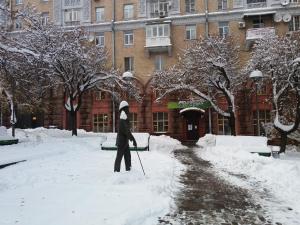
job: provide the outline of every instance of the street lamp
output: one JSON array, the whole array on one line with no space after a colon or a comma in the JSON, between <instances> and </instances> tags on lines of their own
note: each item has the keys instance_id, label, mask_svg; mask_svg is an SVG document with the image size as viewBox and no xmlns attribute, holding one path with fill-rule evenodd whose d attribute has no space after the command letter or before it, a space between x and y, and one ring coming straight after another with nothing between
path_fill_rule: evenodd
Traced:
<instances>
[{"instance_id":1,"label":"street lamp","mask_svg":"<svg viewBox=\"0 0 300 225\"><path fill-rule=\"evenodd\" d=\"M257 136L260 136L260 132L259 117L258 100L258 93L257 95L258 89L258 83L261 78L262 80L263 75L261 71L257 70L255 70L251 72L249 77L255 82L255 94L256 108L257 124Z\"/></svg>"},{"instance_id":2,"label":"street lamp","mask_svg":"<svg viewBox=\"0 0 300 225\"><path fill-rule=\"evenodd\" d=\"M116 129L115 124L115 120L116 122L115 115L116 115L115 108L115 101L114 96L115 92L114 94L115 89L114 91L115 86L113 86L113 104L112 102L113 110L113 132L114 134ZM134 78L133 74L129 71L127 71L122 74L122 79L126 81L127 79L127 81Z\"/></svg>"}]
</instances>

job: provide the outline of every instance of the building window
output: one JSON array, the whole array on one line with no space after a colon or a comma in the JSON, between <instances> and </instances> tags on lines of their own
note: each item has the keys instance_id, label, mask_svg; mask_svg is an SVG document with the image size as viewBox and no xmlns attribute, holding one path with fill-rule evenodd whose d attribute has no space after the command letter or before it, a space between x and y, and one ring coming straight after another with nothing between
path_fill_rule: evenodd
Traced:
<instances>
[{"instance_id":1,"label":"building window","mask_svg":"<svg viewBox=\"0 0 300 225\"><path fill-rule=\"evenodd\" d=\"M267 6L266 1L268 0L247 0L247 7L250 8L266 7Z\"/></svg>"},{"instance_id":2,"label":"building window","mask_svg":"<svg viewBox=\"0 0 300 225\"><path fill-rule=\"evenodd\" d=\"M244 0L234 0L233 3L233 8L238 8L243 7L244 3Z\"/></svg>"},{"instance_id":3,"label":"building window","mask_svg":"<svg viewBox=\"0 0 300 225\"><path fill-rule=\"evenodd\" d=\"M15 29L20 30L18 29L22 29L22 22L18 17L15 22Z\"/></svg>"},{"instance_id":4,"label":"building window","mask_svg":"<svg viewBox=\"0 0 300 225\"><path fill-rule=\"evenodd\" d=\"M219 22L219 35L222 37L227 37L229 33L229 23L227 22Z\"/></svg>"},{"instance_id":5,"label":"building window","mask_svg":"<svg viewBox=\"0 0 300 225\"><path fill-rule=\"evenodd\" d=\"M170 35L169 28L169 24L160 24L158 25L151 25L147 26L146 31L146 37L169 37Z\"/></svg>"},{"instance_id":6,"label":"building window","mask_svg":"<svg viewBox=\"0 0 300 225\"><path fill-rule=\"evenodd\" d=\"M187 13L194 13L195 11L195 0L185 0L186 12Z\"/></svg>"},{"instance_id":7,"label":"building window","mask_svg":"<svg viewBox=\"0 0 300 225\"><path fill-rule=\"evenodd\" d=\"M132 57L125 57L124 59L125 71L133 71L134 69L134 58Z\"/></svg>"},{"instance_id":8,"label":"building window","mask_svg":"<svg viewBox=\"0 0 300 225\"><path fill-rule=\"evenodd\" d=\"M196 39L196 25L188 25L190 26L186 26L186 40L191 40Z\"/></svg>"},{"instance_id":9,"label":"building window","mask_svg":"<svg viewBox=\"0 0 300 225\"><path fill-rule=\"evenodd\" d=\"M96 10L96 22L101 22L105 21L105 17L104 12L105 14L104 9L104 7L97 7Z\"/></svg>"},{"instance_id":10,"label":"building window","mask_svg":"<svg viewBox=\"0 0 300 225\"><path fill-rule=\"evenodd\" d=\"M267 85L264 84L262 85L258 88L257 93L259 95L266 95L267 93Z\"/></svg>"},{"instance_id":11,"label":"building window","mask_svg":"<svg viewBox=\"0 0 300 225\"><path fill-rule=\"evenodd\" d=\"M72 9L73 10L69 10L65 11L64 18L64 19L66 23L71 22L79 22L80 20L80 10L76 10Z\"/></svg>"},{"instance_id":12,"label":"building window","mask_svg":"<svg viewBox=\"0 0 300 225\"><path fill-rule=\"evenodd\" d=\"M163 57L159 55L160 56L156 56L155 59L155 69L156 71L160 71L163 70L164 66L164 64Z\"/></svg>"},{"instance_id":13,"label":"building window","mask_svg":"<svg viewBox=\"0 0 300 225\"><path fill-rule=\"evenodd\" d=\"M295 31L300 30L300 17L299 15L297 16L292 16L292 18L290 22L289 23L289 31Z\"/></svg>"},{"instance_id":14,"label":"building window","mask_svg":"<svg viewBox=\"0 0 300 225\"><path fill-rule=\"evenodd\" d=\"M133 45L134 37L133 31L124 31L124 44L125 46L132 45Z\"/></svg>"},{"instance_id":15,"label":"building window","mask_svg":"<svg viewBox=\"0 0 300 225\"><path fill-rule=\"evenodd\" d=\"M19 5L23 3L23 0L16 0L15 3L17 5Z\"/></svg>"},{"instance_id":16,"label":"building window","mask_svg":"<svg viewBox=\"0 0 300 225\"><path fill-rule=\"evenodd\" d=\"M259 135L265 135L265 130L264 132L263 124L268 123L271 121L271 115L269 110L259 110L259 114L258 119L259 117L259 123L260 129ZM254 111L253 112L253 122L254 134L256 135L258 134L257 119L257 114L256 110Z\"/></svg>"},{"instance_id":17,"label":"building window","mask_svg":"<svg viewBox=\"0 0 300 225\"><path fill-rule=\"evenodd\" d=\"M96 132L106 132L110 131L107 129L109 128L108 123L108 115L106 114L94 114L93 119L93 131Z\"/></svg>"},{"instance_id":18,"label":"building window","mask_svg":"<svg viewBox=\"0 0 300 225\"><path fill-rule=\"evenodd\" d=\"M157 113L153 113L153 131L158 133L163 132L168 132L168 113L164 112L155 112Z\"/></svg>"},{"instance_id":19,"label":"building window","mask_svg":"<svg viewBox=\"0 0 300 225\"><path fill-rule=\"evenodd\" d=\"M227 0L218 0L218 10L227 10Z\"/></svg>"},{"instance_id":20,"label":"building window","mask_svg":"<svg viewBox=\"0 0 300 225\"><path fill-rule=\"evenodd\" d=\"M95 35L95 39L96 45L103 47L104 47L105 43L105 37L103 32L99 32L101 33L96 33Z\"/></svg>"},{"instance_id":21,"label":"building window","mask_svg":"<svg viewBox=\"0 0 300 225\"><path fill-rule=\"evenodd\" d=\"M231 135L231 131L229 123L229 119L228 118L221 115L218 115L218 134L221 135Z\"/></svg>"},{"instance_id":22,"label":"building window","mask_svg":"<svg viewBox=\"0 0 300 225\"><path fill-rule=\"evenodd\" d=\"M164 17L168 15L169 7L170 5L168 1L164 0L151 0L150 5L150 16L153 17Z\"/></svg>"},{"instance_id":23,"label":"building window","mask_svg":"<svg viewBox=\"0 0 300 225\"><path fill-rule=\"evenodd\" d=\"M43 25L47 25L49 20L49 13L47 12L43 13L42 12L41 19L43 21L41 21Z\"/></svg>"},{"instance_id":24,"label":"building window","mask_svg":"<svg viewBox=\"0 0 300 225\"><path fill-rule=\"evenodd\" d=\"M264 23L263 19L259 18L255 18L252 20L253 28L263 28L264 27Z\"/></svg>"},{"instance_id":25,"label":"building window","mask_svg":"<svg viewBox=\"0 0 300 225\"><path fill-rule=\"evenodd\" d=\"M134 15L134 6L131 4L127 4L123 6L125 7L123 9L124 19L126 20L133 19Z\"/></svg>"},{"instance_id":26,"label":"building window","mask_svg":"<svg viewBox=\"0 0 300 225\"><path fill-rule=\"evenodd\" d=\"M137 132L138 130L138 124L137 113L130 113L129 116L130 125L132 133L133 132Z\"/></svg>"},{"instance_id":27,"label":"building window","mask_svg":"<svg viewBox=\"0 0 300 225\"><path fill-rule=\"evenodd\" d=\"M103 91L96 91L95 94L95 100L98 101L105 99L105 92Z\"/></svg>"}]
</instances>

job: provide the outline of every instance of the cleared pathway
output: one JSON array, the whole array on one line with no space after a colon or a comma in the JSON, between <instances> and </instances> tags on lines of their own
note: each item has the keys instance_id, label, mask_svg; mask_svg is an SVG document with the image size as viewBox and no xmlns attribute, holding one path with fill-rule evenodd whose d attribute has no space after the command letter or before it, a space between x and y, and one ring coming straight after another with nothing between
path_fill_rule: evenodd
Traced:
<instances>
[{"instance_id":1,"label":"cleared pathway","mask_svg":"<svg viewBox=\"0 0 300 225\"><path fill-rule=\"evenodd\" d=\"M182 175L181 180L184 186L176 198L177 210L159 219L159 224L190 225L206 224L207 225L236 225L240 224L245 225L249 224L254 225L281 224L271 222L260 204L256 203L250 192L246 190L230 184L216 175L210 163L197 157L192 147L187 150L178 150L174 152L175 156L188 168L185 174Z\"/></svg>"}]
</instances>

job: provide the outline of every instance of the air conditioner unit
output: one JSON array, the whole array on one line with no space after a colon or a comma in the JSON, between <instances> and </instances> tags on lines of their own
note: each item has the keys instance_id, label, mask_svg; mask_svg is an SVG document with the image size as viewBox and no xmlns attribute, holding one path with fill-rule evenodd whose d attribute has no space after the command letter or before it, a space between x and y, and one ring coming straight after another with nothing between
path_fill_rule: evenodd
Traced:
<instances>
[{"instance_id":1,"label":"air conditioner unit","mask_svg":"<svg viewBox=\"0 0 300 225\"><path fill-rule=\"evenodd\" d=\"M245 22L240 22L238 23L239 29L242 29L246 27L246 26Z\"/></svg>"},{"instance_id":2,"label":"air conditioner unit","mask_svg":"<svg viewBox=\"0 0 300 225\"><path fill-rule=\"evenodd\" d=\"M167 14L168 13L164 11L160 11L159 14L160 17L165 17Z\"/></svg>"},{"instance_id":3,"label":"air conditioner unit","mask_svg":"<svg viewBox=\"0 0 300 225\"><path fill-rule=\"evenodd\" d=\"M287 6L290 2L290 0L281 0L281 4L284 6Z\"/></svg>"}]
</instances>

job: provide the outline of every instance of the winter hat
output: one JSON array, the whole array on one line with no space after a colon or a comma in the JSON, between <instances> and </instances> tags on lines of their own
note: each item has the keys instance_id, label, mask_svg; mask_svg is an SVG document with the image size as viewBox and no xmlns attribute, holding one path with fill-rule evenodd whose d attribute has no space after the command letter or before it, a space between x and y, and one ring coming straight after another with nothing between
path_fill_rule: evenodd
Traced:
<instances>
[{"instance_id":1,"label":"winter hat","mask_svg":"<svg viewBox=\"0 0 300 225\"><path fill-rule=\"evenodd\" d=\"M120 105L119 106L119 111L125 107L129 107L129 105L127 101L121 101Z\"/></svg>"}]
</instances>

